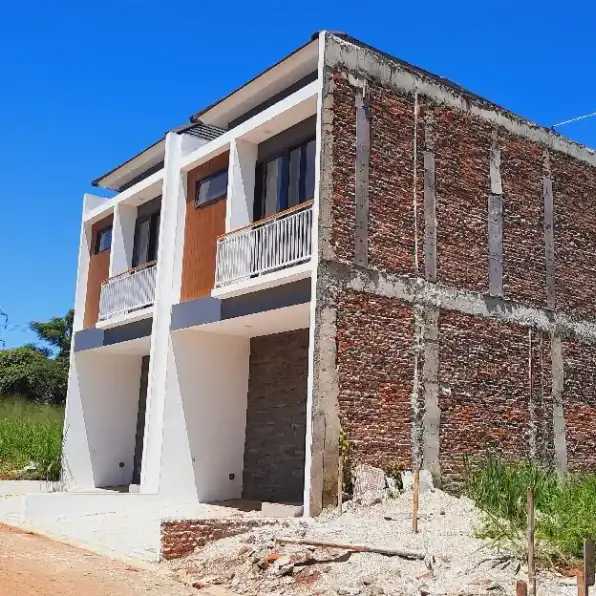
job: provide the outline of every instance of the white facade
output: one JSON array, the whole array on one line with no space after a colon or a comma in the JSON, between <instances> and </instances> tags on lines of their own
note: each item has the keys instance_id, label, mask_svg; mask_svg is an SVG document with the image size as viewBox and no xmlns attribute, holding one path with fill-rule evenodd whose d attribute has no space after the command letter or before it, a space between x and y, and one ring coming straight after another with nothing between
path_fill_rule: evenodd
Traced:
<instances>
[{"instance_id":1,"label":"white facade","mask_svg":"<svg viewBox=\"0 0 596 596\"><path fill-rule=\"evenodd\" d=\"M170 499L208 501L242 498L251 338L308 328L313 306L308 296L302 302L282 292L284 286L316 277L316 227L319 166L321 71L317 38L248 84L201 114L201 122L220 131L212 140L179 130L167 133L165 139L104 177L105 184L126 186L111 200L85 194L76 291L74 333L65 425L64 478L70 488L91 488L135 483L135 465L140 465L140 492ZM229 153L224 236L218 239L213 288L190 315L182 307L186 211L192 208L193 188L187 188L187 174L225 153ZM314 197L291 214L277 215L254 227L256 170L263 144L314 116L316 141ZM111 216L111 245L107 275L101 286L97 319L91 326L87 318L93 285L96 230ZM147 204L161 196L155 261L136 265L138 253L146 248L138 223ZM142 387L142 358L150 356L146 386ZM307 467L310 437L307 429L305 438ZM145 416L139 395L146 390ZM303 423L309 429L310 411ZM179 322L189 315L189 325ZM205 315L211 308L218 316Z\"/></svg>"}]
</instances>

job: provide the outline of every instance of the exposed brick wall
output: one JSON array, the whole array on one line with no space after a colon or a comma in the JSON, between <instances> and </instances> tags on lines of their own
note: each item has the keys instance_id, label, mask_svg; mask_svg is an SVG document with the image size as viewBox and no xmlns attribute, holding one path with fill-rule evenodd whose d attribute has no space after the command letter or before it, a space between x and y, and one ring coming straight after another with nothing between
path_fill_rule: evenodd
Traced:
<instances>
[{"instance_id":1,"label":"exposed brick wall","mask_svg":"<svg viewBox=\"0 0 596 596\"><path fill-rule=\"evenodd\" d=\"M351 450L355 460L383 467L390 465L398 461L409 466L412 454L412 415L411 400L413 373L413 312L411 306L393 299L376 297L349 291L342 294L338 307L337 328L337 361L339 381L339 412L342 425L348 436Z\"/></svg>"},{"instance_id":2,"label":"exposed brick wall","mask_svg":"<svg viewBox=\"0 0 596 596\"><path fill-rule=\"evenodd\" d=\"M500 131L498 142L501 152L501 172L504 197L503 202L504 232L503 230L504 274L503 285L504 295L519 301L546 308L546 270L544 240L543 185L543 149L529 140Z\"/></svg>"},{"instance_id":3,"label":"exposed brick wall","mask_svg":"<svg viewBox=\"0 0 596 596\"><path fill-rule=\"evenodd\" d=\"M325 87L320 225L321 245L315 336L320 348L336 333L337 380L327 372L332 363L315 350L314 423L326 415L334 430L337 410L357 459L378 465L415 459L422 439L433 470L449 480L458 478L464 455L479 455L489 450L513 459L528 456L563 465L562 446L566 438L569 469L596 470L596 355L594 330L583 323L596 319L596 261L592 247L596 231L596 168L581 148L568 146L569 155L561 153L565 142L454 86L449 87L369 49L338 41L327 55L327 83ZM370 118L370 152L368 192L355 206L356 142L355 94L365 88ZM565 438L555 434L553 393L558 396L559 380L558 341L573 336L563 344ZM491 252L502 253L502 280L498 268L489 268L489 199L492 193L502 195L502 219L491 219ZM431 257L433 243L424 221L436 225L436 286L429 288L423 279L425 244ZM435 222L425 207L433 204L432 185L425 196L424 152L433 153ZM434 330L433 313L439 308L437 380L422 377L434 373L434 344L420 340ZM554 305L565 317L553 317L546 258L546 240L554 255ZM313 442L313 454L334 461L336 446L326 435ZM552 180L554 252L545 204L545 178ZM355 267L355 215L364 213L368 196L369 226L359 226L359 256ZM491 159L500 151L500 167L493 161L492 175L498 171L503 193L491 185ZM323 460L324 487L333 485L333 471ZM425 311L427 328L422 332L413 314ZM554 367L550 343L556 338ZM504 296L489 296L489 269L492 291ZM438 413L434 404L438 386ZM321 480L313 474L313 486Z\"/></svg>"},{"instance_id":4,"label":"exposed brick wall","mask_svg":"<svg viewBox=\"0 0 596 596\"><path fill-rule=\"evenodd\" d=\"M414 97L399 96L378 85L371 85L368 93L371 109L371 144L369 174L369 263L374 268L392 273L409 274L414 273L414 242L415 234L412 185L413 175ZM422 201L422 182L418 187L418 202ZM420 161L419 176L422 181L422 161ZM419 262L422 262L422 244L420 244Z\"/></svg>"},{"instance_id":5,"label":"exposed brick wall","mask_svg":"<svg viewBox=\"0 0 596 596\"><path fill-rule=\"evenodd\" d=\"M165 520L161 522L161 560L171 560L184 557L193 553L196 548L202 547L211 542L244 533L254 528L274 524L275 520L261 519L237 519L216 518L193 520L189 519L173 520Z\"/></svg>"},{"instance_id":6,"label":"exposed brick wall","mask_svg":"<svg viewBox=\"0 0 596 596\"><path fill-rule=\"evenodd\" d=\"M356 151L356 122L355 93L354 88L340 76L334 78L336 86L333 96L333 173L332 184L334 199L331 206L333 222L333 228L331 232L331 242L337 261L349 263L354 260L355 197L355 188L354 167Z\"/></svg>"},{"instance_id":7,"label":"exposed brick wall","mask_svg":"<svg viewBox=\"0 0 596 596\"><path fill-rule=\"evenodd\" d=\"M557 310L576 312L579 316L591 319L596 318L596 310L594 298L596 290L596 260L594 256L594 239L596 235L596 210L594 202L596 195L596 174L595 170L564 155L554 154L550 161L554 180L553 186L554 204L554 225L556 260L556 298Z\"/></svg>"},{"instance_id":8,"label":"exposed brick wall","mask_svg":"<svg viewBox=\"0 0 596 596\"><path fill-rule=\"evenodd\" d=\"M596 351L593 346L570 339L563 342L564 375L565 376L563 399L566 428L567 455L569 469L577 471L596 471Z\"/></svg>"},{"instance_id":9,"label":"exposed brick wall","mask_svg":"<svg viewBox=\"0 0 596 596\"><path fill-rule=\"evenodd\" d=\"M443 477L457 476L461 470L465 456L478 456L488 452L501 454L507 457L529 457L532 452L531 442L535 441L537 456L551 449L552 438L549 423L545 418L542 380L544 361L550 357L543 352L549 349L548 344L540 341L543 335L524 327L494 320L442 310L439 325L439 376L441 417L440 434L440 463ZM532 426L537 430L532 440ZM532 358L530 362L530 345L532 345ZM532 382L530 382L530 365L532 369Z\"/></svg>"},{"instance_id":10,"label":"exposed brick wall","mask_svg":"<svg viewBox=\"0 0 596 596\"><path fill-rule=\"evenodd\" d=\"M253 338L251 343L243 482L243 498L277 502L302 503L304 476L309 333L307 329Z\"/></svg>"},{"instance_id":11,"label":"exposed brick wall","mask_svg":"<svg viewBox=\"0 0 596 596\"><path fill-rule=\"evenodd\" d=\"M430 104L426 111L432 111L434 122L434 151L436 156L437 230L437 280L444 284L457 286L463 289L482 291L488 290L488 243L487 200L490 192L489 155L491 144L491 126L478 119L473 119L453 109L445 107L435 107Z\"/></svg>"}]
</instances>

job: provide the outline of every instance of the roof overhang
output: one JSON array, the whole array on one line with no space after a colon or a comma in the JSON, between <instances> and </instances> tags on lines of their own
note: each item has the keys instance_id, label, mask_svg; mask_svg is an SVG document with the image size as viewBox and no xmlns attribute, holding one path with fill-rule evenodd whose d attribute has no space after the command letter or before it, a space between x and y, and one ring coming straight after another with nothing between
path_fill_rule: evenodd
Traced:
<instances>
[{"instance_id":1,"label":"roof overhang","mask_svg":"<svg viewBox=\"0 0 596 596\"><path fill-rule=\"evenodd\" d=\"M128 160L92 182L92 186L100 187L120 192L131 181L144 172L159 165L164 161L165 151L165 136L152 145Z\"/></svg>"},{"instance_id":2,"label":"roof overhang","mask_svg":"<svg viewBox=\"0 0 596 596\"><path fill-rule=\"evenodd\" d=\"M318 69L318 37L303 45L284 58L220 100L205 108L191 117L191 122L200 122L226 128L229 122L235 119L306 76Z\"/></svg>"},{"instance_id":3,"label":"roof overhang","mask_svg":"<svg viewBox=\"0 0 596 596\"><path fill-rule=\"evenodd\" d=\"M314 34L311 40L228 95L190 117L191 125L174 128L171 132L192 134L192 127L200 122L208 127L226 129L231 121L243 115L317 70L318 64L318 34ZM126 188L128 184L141 174L157 166L164 161L165 149L165 135L154 144L92 182L93 186L105 188L119 192Z\"/></svg>"}]
</instances>

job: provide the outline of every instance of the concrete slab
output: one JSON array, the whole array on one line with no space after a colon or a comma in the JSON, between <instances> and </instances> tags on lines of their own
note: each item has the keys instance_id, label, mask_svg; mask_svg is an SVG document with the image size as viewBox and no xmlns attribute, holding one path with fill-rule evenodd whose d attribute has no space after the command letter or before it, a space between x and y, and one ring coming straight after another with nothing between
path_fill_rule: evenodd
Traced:
<instances>
[{"instance_id":1,"label":"concrete slab","mask_svg":"<svg viewBox=\"0 0 596 596\"><path fill-rule=\"evenodd\" d=\"M9 495L21 495L35 493L51 493L63 490L61 482L38 481L28 480L5 480L0 482L0 496Z\"/></svg>"},{"instance_id":2,"label":"concrete slab","mask_svg":"<svg viewBox=\"0 0 596 596\"><path fill-rule=\"evenodd\" d=\"M26 495L0 498L0 522L14 525L40 533L95 552L126 560L134 559L155 563L160 558L161 522L165 518L188 519L201 519L243 516L247 514L234 508L194 503L174 503L154 495L122 494L106 492L92 493L63 493Z\"/></svg>"},{"instance_id":3,"label":"concrete slab","mask_svg":"<svg viewBox=\"0 0 596 596\"><path fill-rule=\"evenodd\" d=\"M292 518L301 517L303 514L303 506L301 505L286 504L269 502L263 502L261 508L261 513L263 517L274 518Z\"/></svg>"}]
</instances>

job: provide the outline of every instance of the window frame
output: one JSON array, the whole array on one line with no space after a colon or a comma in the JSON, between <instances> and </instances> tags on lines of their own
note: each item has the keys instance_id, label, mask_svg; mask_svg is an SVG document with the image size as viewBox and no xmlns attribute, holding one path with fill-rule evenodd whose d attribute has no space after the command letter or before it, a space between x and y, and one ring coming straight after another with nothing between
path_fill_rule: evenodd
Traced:
<instances>
[{"instance_id":1,"label":"window frame","mask_svg":"<svg viewBox=\"0 0 596 596\"><path fill-rule=\"evenodd\" d=\"M310 136L297 143L293 144L270 155L267 159L256 164L255 188L255 199L253 209L253 221L256 222L266 217L263 212L265 207L264 202L264 193L266 186L266 179L267 165L272 162L281 158L282 162L282 183L283 189L277 188L276 209L277 214L289 208L282 203L288 203L289 197L290 173L290 156L293 151L300 148L299 201L296 206L300 205L307 202L306 195L306 148L310 142L316 142L316 136Z\"/></svg>"},{"instance_id":2,"label":"window frame","mask_svg":"<svg viewBox=\"0 0 596 596\"><path fill-rule=\"evenodd\" d=\"M229 181L229 174L228 167L226 167L196 181L194 197L193 201L195 209L199 209L204 207L224 198L226 198ZM202 203L199 203L199 197L201 185L206 182L208 182L221 175L226 175L226 183L225 192Z\"/></svg>"},{"instance_id":3,"label":"window frame","mask_svg":"<svg viewBox=\"0 0 596 596\"><path fill-rule=\"evenodd\" d=\"M137 218L135 226L132 267L136 268L157 260L157 255L159 243L159 226L161 215L161 209L151 213ZM141 224L149 222L147 255L147 259L144 263L139 263L140 257L138 244Z\"/></svg>"},{"instance_id":4,"label":"window frame","mask_svg":"<svg viewBox=\"0 0 596 596\"><path fill-rule=\"evenodd\" d=\"M94 245L94 255L100 254L109 250L111 250L113 229L113 225L111 224L104 227L97 231L95 240ZM109 231L110 233L110 240L109 244L106 248L100 249L101 241L102 236Z\"/></svg>"}]
</instances>

